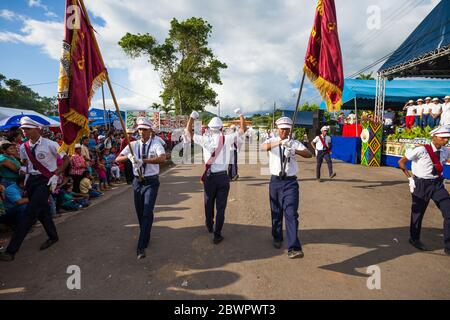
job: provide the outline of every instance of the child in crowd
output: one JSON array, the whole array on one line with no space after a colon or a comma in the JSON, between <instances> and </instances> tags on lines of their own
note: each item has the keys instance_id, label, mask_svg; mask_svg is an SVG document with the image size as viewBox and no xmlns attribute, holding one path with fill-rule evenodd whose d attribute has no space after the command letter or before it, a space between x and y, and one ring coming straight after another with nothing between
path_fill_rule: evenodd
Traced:
<instances>
[{"instance_id":1,"label":"child in crowd","mask_svg":"<svg viewBox=\"0 0 450 320\"><path fill-rule=\"evenodd\" d=\"M88 198L80 194L74 193L72 184L68 183L61 189L60 194L60 195L62 199L62 208L66 210L71 211L80 209L84 207L88 207L89 203Z\"/></svg>"},{"instance_id":2,"label":"child in crowd","mask_svg":"<svg viewBox=\"0 0 450 320\"><path fill-rule=\"evenodd\" d=\"M105 165L105 161L103 158L99 158L96 165L96 170L100 181L99 186L100 191L105 191L110 189L108 185L107 184L107 174Z\"/></svg>"},{"instance_id":3,"label":"child in crowd","mask_svg":"<svg viewBox=\"0 0 450 320\"><path fill-rule=\"evenodd\" d=\"M88 170L83 173L83 177L80 183L80 193L89 198L89 199L98 197L104 194L94 189L92 185L92 176Z\"/></svg>"},{"instance_id":4,"label":"child in crowd","mask_svg":"<svg viewBox=\"0 0 450 320\"><path fill-rule=\"evenodd\" d=\"M111 169L113 165L115 162L115 155L110 153L110 148L105 147L104 151L103 149L103 153L104 165L106 170L107 182L109 187L112 187L113 177L111 171Z\"/></svg>"}]
</instances>

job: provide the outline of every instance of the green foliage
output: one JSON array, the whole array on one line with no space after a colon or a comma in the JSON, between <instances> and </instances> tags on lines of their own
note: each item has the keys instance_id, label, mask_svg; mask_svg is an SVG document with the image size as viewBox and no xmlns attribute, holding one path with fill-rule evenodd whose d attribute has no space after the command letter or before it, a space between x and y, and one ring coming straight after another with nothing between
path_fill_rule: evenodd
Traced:
<instances>
[{"instance_id":1,"label":"green foliage","mask_svg":"<svg viewBox=\"0 0 450 320\"><path fill-rule=\"evenodd\" d=\"M400 128L396 128L395 133L388 136L387 139L389 141L395 141L399 139L405 139L426 138L431 138L430 132L432 129L428 126L423 129L419 127L414 127L411 129Z\"/></svg>"},{"instance_id":2,"label":"green foliage","mask_svg":"<svg viewBox=\"0 0 450 320\"><path fill-rule=\"evenodd\" d=\"M309 105L309 103L307 102L301 106L299 110L300 111L315 111L320 109L319 105L315 104Z\"/></svg>"},{"instance_id":3,"label":"green foliage","mask_svg":"<svg viewBox=\"0 0 450 320\"><path fill-rule=\"evenodd\" d=\"M373 73L374 72L371 72L367 74L361 73L360 73L356 79L361 80L374 80Z\"/></svg>"},{"instance_id":4,"label":"green foliage","mask_svg":"<svg viewBox=\"0 0 450 320\"><path fill-rule=\"evenodd\" d=\"M302 127L297 127L299 128L294 128L293 132L293 136L294 136L296 140L301 141L303 140L304 135L308 133L308 131L307 129Z\"/></svg>"},{"instance_id":5,"label":"green foliage","mask_svg":"<svg viewBox=\"0 0 450 320\"><path fill-rule=\"evenodd\" d=\"M0 74L0 106L23 109L32 110L48 115L57 114L57 97L42 97L37 93L22 84L20 80L14 79L7 79L4 75Z\"/></svg>"},{"instance_id":6,"label":"green foliage","mask_svg":"<svg viewBox=\"0 0 450 320\"><path fill-rule=\"evenodd\" d=\"M201 18L193 17L181 22L176 19L172 19L169 34L163 43L158 43L151 34L134 34L126 33L119 42L125 53L132 58L147 56L159 75L163 89L160 95L164 106L174 106L176 114L188 114L193 110L202 111L208 105L217 106L217 93L211 88L211 84L221 85L220 70L227 68L227 65L216 58L213 52L208 46L208 40L212 31L212 26Z\"/></svg>"}]
</instances>

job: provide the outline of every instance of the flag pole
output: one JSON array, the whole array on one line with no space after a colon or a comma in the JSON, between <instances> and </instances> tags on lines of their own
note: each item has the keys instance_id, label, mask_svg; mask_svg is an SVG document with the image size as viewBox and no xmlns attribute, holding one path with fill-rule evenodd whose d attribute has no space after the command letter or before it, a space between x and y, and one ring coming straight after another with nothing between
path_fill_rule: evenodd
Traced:
<instances>
[{"instance_id":1,"label":"flag pole","mask_svg":"<svg viewBox=\"0 0 450 320\"><path fill-rule=\"evenodd\" d=\"M105 102L104 89L103 83L102 86L102 97L104 113L104 124L105 128L107 128L109 133L110 130L109 125L109 120L107 125L107 121L106 108Z\"/></svg>"},{"instance_id":2,"label":"flag pole","mask_svg":"<svg viewBox=\"0 0 450 320\"><path fill-rule=\"evenodd\" d=\"M296 103L296 108L293 117L293 129L295 128L295 124L298 111L300 101L302 93L305 77L305 72L303 72L302 78L300 86ZM292 130L290 135L291 135L292 138Z\"/></svg>"},{"instance_id":3,"label":"flag pole","mask_svg":"<svg viewBox=\"0 0 450 320\"><path fill-rule=\"evenodd\" d=\"M119 117L119 118L125 138L129 147L130 153L134 156L134 152L127 134L126 133L126 127L120 112L120 110L114 91L112 87L108 72L105 65L98 43L96 39L90 19L88 13L84 4L83 0L78 0L86 16L87 23L91 33L95 47L99 55L99 57L102 62L103 66L105 66L106 79L108 86L110 92L117 112ZM143 175L140 167L138 171L140 180L143 180Z\"/></svg>"}]
</instances>

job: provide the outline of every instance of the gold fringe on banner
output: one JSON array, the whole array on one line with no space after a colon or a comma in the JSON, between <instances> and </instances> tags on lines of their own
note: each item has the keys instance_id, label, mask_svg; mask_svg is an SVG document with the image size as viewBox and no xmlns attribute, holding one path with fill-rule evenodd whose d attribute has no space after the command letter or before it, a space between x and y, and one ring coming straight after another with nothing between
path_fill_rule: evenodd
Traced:
<instances>
[{"instance_id":1,"label":"gold fringe on banner","mask_svg":"<svg viewBox=\"0 0 450 320\"><path fill-rule=\"evenodd\" d=\"M309 66L304 65L304 72L308 78L318 90L323 99L326 103L327 109L330 112L336 112L340 110L342 106L342 98L336 103L332 102L327 93L333 92L337 93L342 96L342 92L340 88L321 77L316 75L312 70L307 67Z\"/></svg>"}]
</instances>

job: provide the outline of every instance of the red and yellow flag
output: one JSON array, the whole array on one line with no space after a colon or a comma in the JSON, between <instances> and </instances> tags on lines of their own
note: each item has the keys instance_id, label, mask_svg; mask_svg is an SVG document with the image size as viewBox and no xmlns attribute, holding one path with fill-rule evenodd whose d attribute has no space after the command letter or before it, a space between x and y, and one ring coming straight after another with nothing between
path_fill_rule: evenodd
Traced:
<instances>
[{"instance_id":1,"label":"red and yellow flag","mask_svg":"<svg viewBox=\"0 0 450 320\"><path fill-rule=\"evenodd\" d=\"M73 155L75 144L80 142L80 139L85 135L89 134L89 129L88 112L91 100L95 90L99 87L106 78L106 69L96 43L87 15L82 6L79 0L66 0L65 25L65 35L62 52L58 83L58 109L61 122L61 128L63 135L63 143L59 149Z\"/></svg>"},{"instance_id":2,"label":"red and yellow flag","mask_svg":"<svg viewBox=\"0 0 450 320\"><path fill-rule=\"evenodd\" d=\"M310 37L304 65L304 72L308 78L314 85L318 89L330 112L338 111L341 107L342 103L342 93L344 82L342 57L341 52L338 33L336 12L334 0L318 0L314 24L312 30Z\"/></svg>"}]
</instances>

